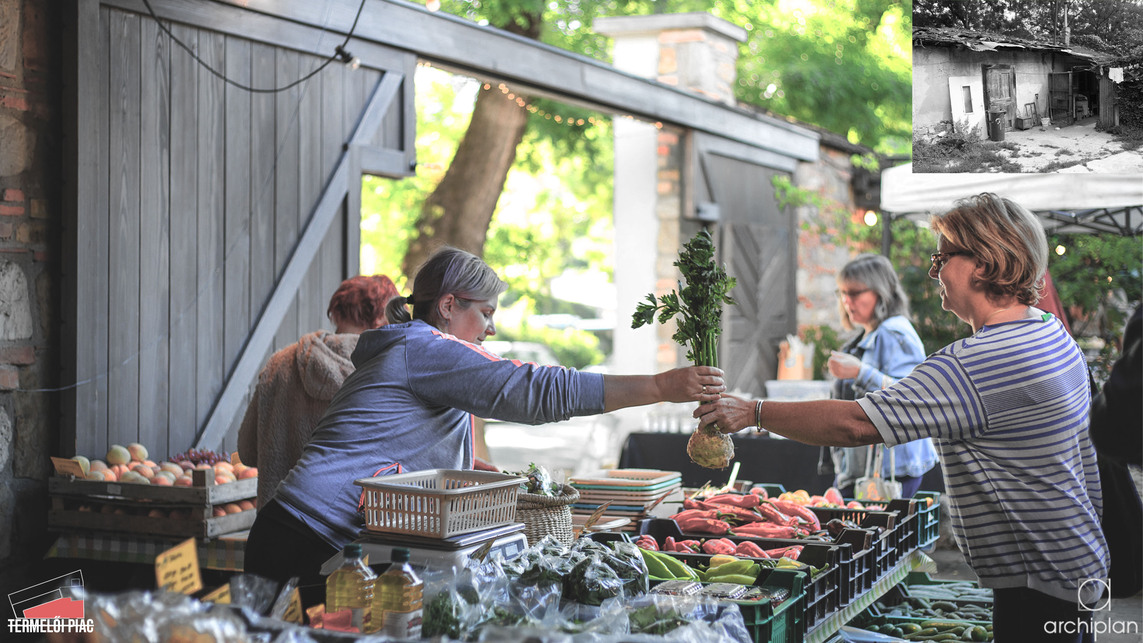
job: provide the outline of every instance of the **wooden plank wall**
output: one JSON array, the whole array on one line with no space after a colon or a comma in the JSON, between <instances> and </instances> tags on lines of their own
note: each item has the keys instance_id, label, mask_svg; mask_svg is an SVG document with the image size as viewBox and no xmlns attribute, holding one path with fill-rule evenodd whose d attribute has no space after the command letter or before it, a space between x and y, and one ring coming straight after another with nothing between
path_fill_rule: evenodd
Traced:
<instances>
[{"instance_id":1,"label":"wooden plank wall","mask_svg":"<svg viewBox=\"0 0 1143 643\"><path fill-rule=\"evenodd\" d=\"M778 208L771 178L793 170L788 160L713 137L694 135L694 198L696 202L710 201L719 205L720 231L716 238L720 260L737 283L731 294L739 305L726 308L723 321L724 332L720 340L720 364L727 374L727 388L763 395L765 381L777 377L777 344L787 334L796 332L796 294L794 270L797 254L794 213Z\"/></svg>"},{"instance_id":2,"label":"wooden plank wall","mask_svg":"<svg viewBox=\"0 0 1143 643\"><path fill-rule=\"evenodd\" d=\"M78 196L95 200L90 219L78 222L77 310L89 318L78 320L76 376L91 382L76 389L76 452L100 457L110 443L143 442L158 459L188 448L210 412L291 253L381 71L332 65L303 84L278 93L254 93L226 84L174 43L148 15L100 6L96 52L96 93L81 97L80 109L95 109L94 152L83 156L99 166L91 193ZM322 57L185 24L168 23L171 31L207 64L238 83L267 88L288 84L322 64ZM344 211L329 232L276 336L274 350L293 342L303 333L330 326L324 315L330 294L357 263L358 247L347 244L347 220ZM233 450L238 419L222 447ZM387 144L397 148L403 141L387 132Z\"/></svg>"}]
</instances>

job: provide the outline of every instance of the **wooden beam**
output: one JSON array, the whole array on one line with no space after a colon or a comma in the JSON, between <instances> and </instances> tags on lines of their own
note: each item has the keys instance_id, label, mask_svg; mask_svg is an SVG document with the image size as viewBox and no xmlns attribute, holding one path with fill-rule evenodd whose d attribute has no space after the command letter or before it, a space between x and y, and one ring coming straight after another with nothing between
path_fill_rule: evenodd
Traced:
<instances>
[{"instance_id":1,"label":"wooden beam","mask_svg":"<svg viewBox=\"0 0 1143 643\"><path fill-rule=\"evenodd\" d=\"M274 337L302 281L333 222L349 194L349 186L360 183L360 172L351 173L354 167L353 149L351 145L341 156L293 252L235 366L227 379L225 387L208 417L195 443L196 448L216 448L231 427L242 406L250 384L256 377L263 357L270 348ZM383 76L365 107L363 114L367 115L374 111L378 102L389 102L393 96L386 91ZM361 118L349 140L367 140L373 134L365 128L371 125L375 128L381 119Z\"/></svg>"},{"instance_id":2,"label":"wooden beam","mask_svg":"<svg viewBox=\"0 0 1143 643\"><path fill-rule=\"evenodd\" d=\"M419 5L387 0L365 0L365 5L348 49L368 64L363 52L368 44L402 49L442 67L481 79L509 83L520 91L589 106L593 109L691 128L806 161L818 159L819 134L783 120L732 107L685 90L623 72L603 62L439 12L431 12ZM279 17L328 32L347 34L362 0L327 0L319 13L310 0L150 0L157 14L164 19L195 18L197 24L229 30L228 24L254 25L256 14ZM141 0L103 0L144 11Z\"/></svg>"}]
</instances>

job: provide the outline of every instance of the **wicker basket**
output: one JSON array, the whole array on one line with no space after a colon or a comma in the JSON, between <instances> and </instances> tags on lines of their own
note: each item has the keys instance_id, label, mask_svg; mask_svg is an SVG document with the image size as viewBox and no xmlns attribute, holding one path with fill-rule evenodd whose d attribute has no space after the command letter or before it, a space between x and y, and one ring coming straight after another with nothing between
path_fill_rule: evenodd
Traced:
<instances>
[{"instance_id":1,"label":"wicker basket","mask_svg":"<svg viewBox=\"0 0 1143 643\"><path fill-rule=\"evenodd\" d=\"M518 492L515 520L525 524L525 534L530 544L534 544L549 534L565 545L570 545L574 539L571 505L579 500L580 496L578 489L565 484L562 487L560 496L549 496L522 492Z\"/></svg>"}]
</instances>

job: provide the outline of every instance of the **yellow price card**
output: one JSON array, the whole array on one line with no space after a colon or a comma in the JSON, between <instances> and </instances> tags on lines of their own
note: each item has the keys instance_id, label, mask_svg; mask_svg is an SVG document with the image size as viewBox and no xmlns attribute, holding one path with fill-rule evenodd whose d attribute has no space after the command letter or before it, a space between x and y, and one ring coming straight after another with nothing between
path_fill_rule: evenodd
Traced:
<instances>
[{"instance_id":1,"label":"yellow price card","mask_svg":"<svg viewBox=\"0 0 1143 643\"><path fill-rule=\"evenodd\" d=\"M191 538L159 554L155 561L157 585L161 588L174 592L189 595L201 590L203 586L197 552L196 541Z\"/></svg>"}]
</instances>

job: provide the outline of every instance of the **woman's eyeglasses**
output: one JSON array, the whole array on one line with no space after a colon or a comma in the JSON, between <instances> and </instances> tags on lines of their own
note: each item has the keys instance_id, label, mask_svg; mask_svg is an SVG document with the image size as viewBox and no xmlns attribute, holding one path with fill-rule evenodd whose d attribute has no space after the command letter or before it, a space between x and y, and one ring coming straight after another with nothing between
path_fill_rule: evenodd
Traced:
<instances>
[{"instance_id":1,"label":"woman's eyeglasses","mask_svg":"<svg viewBox=\"0 0 1143 643\"><path fill-rule=\"evenodd\" d=\"M945 263L953 256L973 256L971 252L963 251L952 251L948 252L940 252L931 254L931 258L932 264L930 270L930 274L935 273L939 273Z\"/></svg>"},{"instance_id":2,"label":"woman's eyeglasses","mask_svg":"<svg viewBox=\"0 0 1143 643\"><path fill-rule=\"evenodd\" d=\"M843 290L841 289L835 290L835 294L840 298L854 299L862 294L871 290L872 289L866 288L865 289Z\"/></svg>"}]
</instances>

